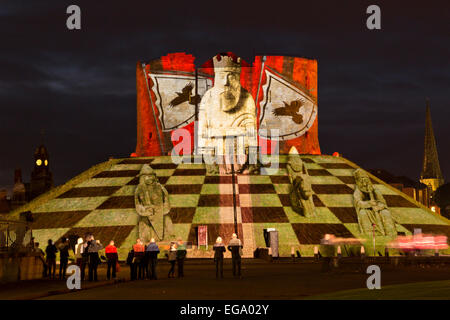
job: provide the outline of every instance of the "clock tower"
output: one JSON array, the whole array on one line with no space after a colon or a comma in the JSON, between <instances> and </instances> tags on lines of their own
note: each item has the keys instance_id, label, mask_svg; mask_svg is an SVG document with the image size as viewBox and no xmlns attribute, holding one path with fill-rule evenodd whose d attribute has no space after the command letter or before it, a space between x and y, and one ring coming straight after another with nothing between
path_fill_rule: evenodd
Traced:
<instances>
[{"instance_id":1,"label":"clock tower","mask_svg":"<svg viewBox=\"0 0 450 320\"><path fill-rule=\"evenodd\" d=\"M34 156L34 168L31 174L30 189L30 193L31 199L33 199L49 190L53 187L53 177L51 172L49 168L49 157L47 149L44 145L40 145L35 151Z\"/></svg>"}]
</instances>

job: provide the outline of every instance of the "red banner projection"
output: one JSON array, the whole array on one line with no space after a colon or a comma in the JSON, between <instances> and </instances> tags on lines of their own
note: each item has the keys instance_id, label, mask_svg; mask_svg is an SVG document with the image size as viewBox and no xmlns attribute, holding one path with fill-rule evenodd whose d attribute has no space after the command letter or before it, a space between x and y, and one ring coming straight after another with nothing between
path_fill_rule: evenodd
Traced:
<instances>
[{"instance_id":1,"label":"red banner projection","mask_svg":"<svg viewBox=\"0 0 450 320\"><path fill-rule=\"evenodd\" d=\"M280 56L256 56L252 65L241 60L240 84L253 96L257 110L257 129L265 129L269 131L260 130L258 138L260 145L268 144L267 152L263 147L262 153L271 153L273 144L278 144L280 154L287 154L293 145L302 154L321 154L318 137L317 96L317 61L303 58ZM147 156L170 155L175 146L180 143L185 143L186 135L181 135L185 138L177 138L180 134L172 135L180 129L186 129L189 134L191 154L194 149L194 123L198 109L198 105L203 94L214 85L214 74L213 59L209 60L196 70L194 63L194 56L183 53L172 53L145 64L137 63L136 72L137 100L137 141L136 152L131 156ZM278 129L279 136L270 135L271 129ZM232 53L226 53L230 56L237 57Z\"/></svg>"},{"instance_id":2,"label":"red banner projection","mask_svg":"<svg viewBox=\"0 0 450 320\"><path fill-rule=\"evenodd\" d=\"M198 246L208 246L208 242L207 227L206 225L200 225L202 226L198 226Z\"/></svg>"}]
</instances>

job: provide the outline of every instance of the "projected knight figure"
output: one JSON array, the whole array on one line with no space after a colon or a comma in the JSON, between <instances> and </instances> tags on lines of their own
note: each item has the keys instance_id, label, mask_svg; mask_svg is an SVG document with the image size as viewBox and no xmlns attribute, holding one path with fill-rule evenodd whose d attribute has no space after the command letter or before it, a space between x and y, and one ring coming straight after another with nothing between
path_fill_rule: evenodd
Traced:
<instances>
[{"instance_id":1,"label":"projected knight figure","mask_svg":"<svg viewBox=\"0 0 450 320\"><path fill-rule=\"evenodd\" d=\"M217 173L217 169L222 173L231 173L232 163L237 172L244 172L251 147L257 147L256 124L256 109L253 97L240 83L240 75L241 69L240 58L234 59L229 56L219 55L213 58L215 77L214 86L205 93L201 100L199 108L198 145L200 153L204 154L208 173Z\"/></svg>"},{"instance_id":2,"label":"projected knight figure","mask_svg":"<svg viewBox=\"0 0 450 320\"><path fill-rule=\"evenodd\" d=\"M360 169L354 170L354 175L356 182L355 190L353 195L354 203L358 216L358 220L360 229L363 234L370 235L374 229L376 234L384 236L395 237L397 234L394 221L383 196L380 192L376 190L372 184L370 179L366 173Z\"/></svg>"},{"instance_id":3,"label":"projected knight figure","mask_svg":"<svg viewBox=\"0 0 450 320\"><path fill-rule=\"evenodd\" d=\"M139 220L138 224L139 232L139 238L146 243L152 238L163 240L174 238L173 231L172 221L169 215L170 207L168 193L166 189L158 182L156 175L153 170L149 165L145 164L142 168L139 174L139 184L135 191L135 204L136 210L139 215Z\"/></svg>"},{"instance_id":4,"label":"projected knight figure","mask_svg":"<svg viewBox=\"0 0 450 320\"><path fill-rule=\"evenodd\" d=\"M290 194L291 206L295 212L302 214L306 217L311 217L315 216L315 207L313 199L313 192L309 175L306 167L294 146L289 155L289 159L286 167L292 187Z\"/></svg>"}]
</instances>

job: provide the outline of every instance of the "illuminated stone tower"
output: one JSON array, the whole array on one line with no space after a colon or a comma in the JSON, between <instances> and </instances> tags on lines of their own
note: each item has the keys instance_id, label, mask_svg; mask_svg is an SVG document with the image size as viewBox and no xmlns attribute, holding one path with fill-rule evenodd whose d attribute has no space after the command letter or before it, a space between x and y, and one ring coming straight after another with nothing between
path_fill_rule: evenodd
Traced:
<instances>
[{"instance_id":1,"label":"illuminated stone tower","mask_svg":"<svg viewBox=\"0 0 450 320\"><path fill-rule=\"evenodd\" d=\"M433 192L440 186L444 183L443 177L441 172L435 138L433 130L430 109L429 104L427 101L426 114L426 126L425 131L424 150L423 165L420 180L420 182L427 185Z\"/></svg>"},{"instance_id":2,"label":"illuminated stone tower","mask_svg":"<svg viewBox=\"0 0 450 320\"><path fill-rule=\"evenodd\" d=\"M34 168L31 174L30 189L31 200L32 199L47 191L53 187L53 179L52 174L49 168L49 157L47 149L44 145L40 145L35 151L34 156Z\"/></svg>"}]
</instances>

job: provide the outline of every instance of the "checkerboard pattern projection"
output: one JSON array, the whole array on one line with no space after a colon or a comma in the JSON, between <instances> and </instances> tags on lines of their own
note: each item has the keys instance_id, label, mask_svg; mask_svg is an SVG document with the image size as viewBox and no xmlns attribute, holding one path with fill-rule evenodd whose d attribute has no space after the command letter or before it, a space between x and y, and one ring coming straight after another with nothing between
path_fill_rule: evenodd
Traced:
<instances>
[{"instance_id":1,"label":"checkerboard pattern projection","mask_svg":"<svg viewBox=\"0 0 450 320\"><path fill-rule=\"evenodd\" d=\"M234 230L233 191L231 175L206 176L205 164L188 163L174 164L169 156L160 157L117 159L107 170L96 172L89 178L32 209L34 215L33 234L38 242L45 243L49 238L57 240L64 236L82 236L89 231L105 244L114 239L122 258L137 239L137 215L134 208L134 192L138 182L137 176L143 164L150 164L155 171L161 184L168 190L171 207L170 213L177 236L196 245L196 226L208 225L208 244L213 245L217 236L221 236L227 244ZM363 237L359 232L358 222L352 196L355 184L353 173L357 166L344 158L321 155L301 155L311 178L316 213L315 217L307 218L291 210L289 197L290 185L286 170L287 156L279 156L279 169L262 168L262 175L237 175L235 188L237 204L237 217L238 233L244 244L244 255L250 258L257 247L265 247L263 228L275 228L279 233L280 256L290 256L292 246L304 256L312 255L314 248L327 233L342 237ZM397 230L409 235L417 228L421 228L423 232L445 234L450 238L450 221L436 215L402 193L371 176L375 188L382 193L397 224ZM388 240L376 237L379 244Z\"/></svg>"}]
</instances>

